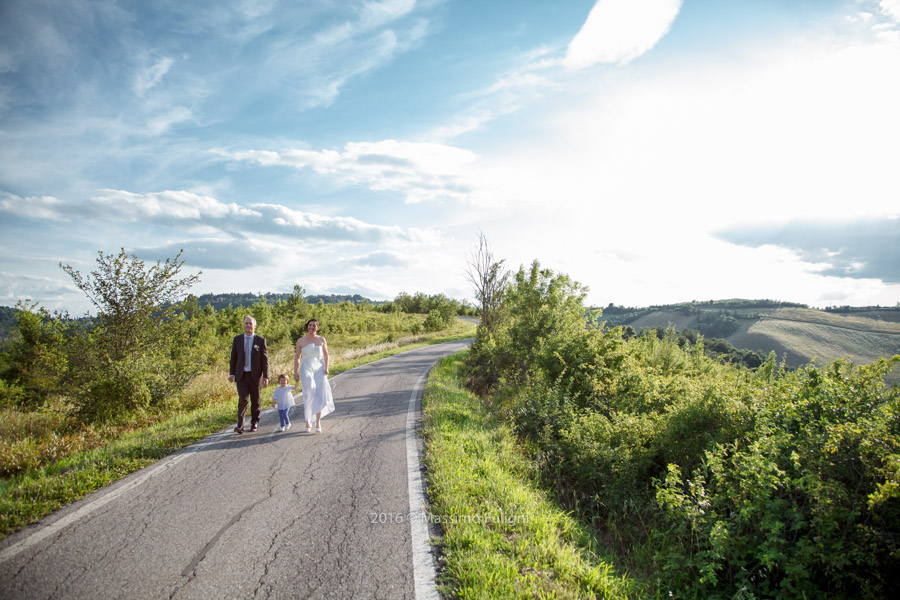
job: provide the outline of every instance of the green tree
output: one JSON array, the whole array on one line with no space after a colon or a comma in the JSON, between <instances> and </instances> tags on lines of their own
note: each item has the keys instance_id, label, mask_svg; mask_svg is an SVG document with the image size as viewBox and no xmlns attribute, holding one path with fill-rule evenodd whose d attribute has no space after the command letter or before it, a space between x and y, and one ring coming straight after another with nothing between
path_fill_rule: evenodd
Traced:
<instances>
[{"instance_id":1,"label":"green tree","mask_svg":"<svg viewBox=\"0 0 900 600\"><path fill-rule=\"evenodd\" d=\"M14 330L14 337L9 344L9 349L4 357L2 369L3 379L22 390L20 401L32 406L39 404L50 394L60 389L68 368L69 359L66 340L75 324L63 314L53 314L34 303L19 302L17 306L16 320L17 324Z\"/></svg>"},{"instance_id":2,"label":"green tree","mask_svg":"<svg viewBox=\"0 0 900 600\"><path fill-rule=\"evenodd\" d=\"M542 269L538 261L534 261L527 271L523 266L504 287L503 298L499 305L503 310L490 316L492 326L479 328L468 362L474 388L483 391L490 389L502 376L512 381L524 381L535 364L543 364L539 357L546 354L549 340L577 335L584 331L591 315L584 307L583 302L587 289L564 274L557 274L548 269Z\"/></svg>"},{"instance_id":3,"label":"green tree","mask_svg":"<svg viewBox=\"0 0 900 600\"><path fill-rule=\"evenodd\" d=\"M512 323L503 329L503 336L508 340L503 344L510 352L508 367L516 374L525 375L532 358L546 341L554 337L576 334L585 328L587 320L583 301L588 289L563 274L557 274L548 269L542 269L539 262L535 260L527 271L523 266L515 275L504 296L505 309L513 318Z\"/></svg>"},{"instance_id":4,"label":"green tree","mask_svg":"<svg viewBox=\"0 0 900 600\"><path fill-rule=\"evenodd\" d=\"M198 275L179 277L184 263L179 252L174 259L167 259L149 267L134 255L129 255L122 249L118 255L104 254L101 250L97 259L98 269L85 276L70 266L59 264L97 309L93 325L85 341L82 363L72 371L77 383L79 408L84 417L91 420L114 420L165 402L167 396L182 388L197 371L197 365L186 359L182 350L189 342L185 321L178 312L187 290L200 279Z\"/></svg>"}]
</instances>

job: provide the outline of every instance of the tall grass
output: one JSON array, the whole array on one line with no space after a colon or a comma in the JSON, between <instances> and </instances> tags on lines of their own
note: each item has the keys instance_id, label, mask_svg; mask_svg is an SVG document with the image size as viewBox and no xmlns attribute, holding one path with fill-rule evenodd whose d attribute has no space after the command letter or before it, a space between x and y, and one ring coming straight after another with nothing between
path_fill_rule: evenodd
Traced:
<instances>
[{"instance_id":1,"label":"tall grass","mask_svg":"<svg viewBox=\"0 0 900 600\"><path fill-rule=\"evenodd\" d=\"M430 373L424 393L423 405L430 520L441 525L442 535L438 542L442 549L439 585L447 597L475 598L626 598L635 593L627 578L617 574L592 543L591 538L575 520L548 499L533 480L529 462L517 448L514 433L481 405L479 399L462 387L463 357L459 354L441 361Z\"/></svg>"}]
</instances>

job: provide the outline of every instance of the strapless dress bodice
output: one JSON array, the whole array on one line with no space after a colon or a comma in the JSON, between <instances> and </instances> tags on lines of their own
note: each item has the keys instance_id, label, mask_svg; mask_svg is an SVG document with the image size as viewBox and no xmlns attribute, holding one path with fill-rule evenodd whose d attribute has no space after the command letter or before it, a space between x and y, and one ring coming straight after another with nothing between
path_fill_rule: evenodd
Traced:
<instances>
[{"instance_id":1,"label":"strapless dress bodice","mask_svg":"<svg viewBox=\"0 0 900 600\"><path fill-rule=\"evenodd\" d=\"M322 361L324 356L322 347L314 344L309 344L301 349L301 361L305 363L308 362L315 362Z\"/></svg>"}]
</instances>

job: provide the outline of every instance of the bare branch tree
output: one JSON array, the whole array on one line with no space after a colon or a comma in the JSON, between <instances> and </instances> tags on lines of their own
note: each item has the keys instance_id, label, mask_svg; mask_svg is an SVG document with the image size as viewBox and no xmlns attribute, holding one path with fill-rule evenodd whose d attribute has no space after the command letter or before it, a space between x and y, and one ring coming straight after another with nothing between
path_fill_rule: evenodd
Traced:
<instances>
[{"instance_id":1,"label":"bare branch tree","mask_svg":"<svg viewBox=\"0 0 900 600\"><path fill-rule=\"evenodd\" d=\"M509 273L503 266L504 260L497 261L483 232L480 231L476 247L467 260L466 278L473 286L476 298L481 306L481 324L487 331L492 331L496 324L496 320L502 301L503 292L509 278Z\"/></svg>"}]
</instances>

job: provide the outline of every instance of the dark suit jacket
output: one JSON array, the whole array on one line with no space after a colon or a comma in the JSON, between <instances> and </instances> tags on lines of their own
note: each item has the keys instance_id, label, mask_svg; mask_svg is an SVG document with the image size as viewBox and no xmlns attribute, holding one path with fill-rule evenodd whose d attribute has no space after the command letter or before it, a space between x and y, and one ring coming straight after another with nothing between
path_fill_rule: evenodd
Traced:
<instances>
[{"instance_id":1,"label":"dark suit jacket","mask_svg":"<svg viewBox=\"0 0 900 600\"><path fill-rule=\"evenodd\" d=\"M253 379L258 380L262 378L268 379L268 359L266 343L265 339L258 335L254 335L251 356L251 372ZM229 374L235 376L235 381L239 381L243 378L245 361L244 344L244 334L240 334L233 339L231 354Z\"/></svg>"}]
</instances>

